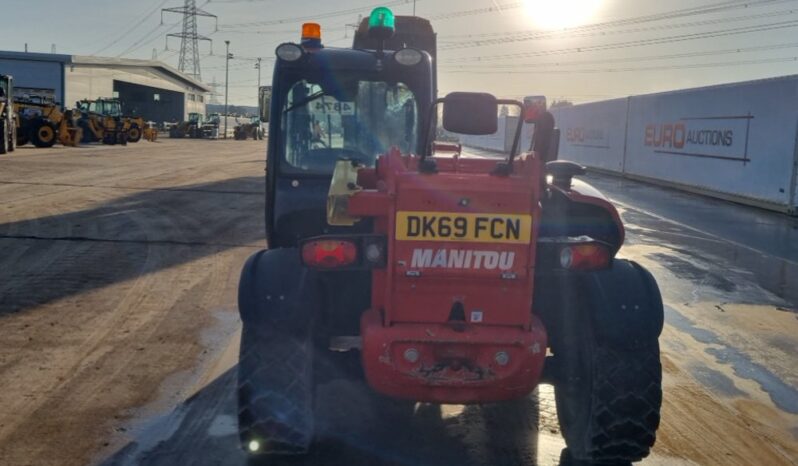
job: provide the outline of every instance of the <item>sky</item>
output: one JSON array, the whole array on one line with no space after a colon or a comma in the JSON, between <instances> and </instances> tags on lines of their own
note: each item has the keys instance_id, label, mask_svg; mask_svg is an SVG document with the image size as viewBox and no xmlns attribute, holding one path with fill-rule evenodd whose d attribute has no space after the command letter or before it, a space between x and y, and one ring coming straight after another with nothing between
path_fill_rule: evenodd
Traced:
<instances>
[{"instance_id":1,"label":"sky","mask_svg":"<svg viewBox=\"0 0 798 466\"><path fill-rule=\"evenodd\" d=\"M212 40L200 42L202 81L218 84L219 93L224 93L224 40L229 40L234 59L230 61L229 100L231 104L256 105L258 77L256 58L262 58L262 85L270 82L275 47L283 42L299 41L302 22L320 22L325 46L351 47L354 25L375 6L388 5L398 16L415 14L430 19L438 35L439 90L442 95L452 91L487 91L505 99L544 94L550 101L564 99L579 103L633 95L798 73L798 0L519 0L416 0L387 0L381 3L374 0L195 0L201 8L219 18L198 18L198 32ZM181 14L160 12L161 8L181 7L184 0L143 0L124 2L113 0L75 0L65 9L63 0L0 0L1 9L15 16L0 29L0 49L18 51L49 52L55 47L57 53L150 59L154 56L177 68L180 39L165 35L181 31Z\"/></svg>"}]
</instances>

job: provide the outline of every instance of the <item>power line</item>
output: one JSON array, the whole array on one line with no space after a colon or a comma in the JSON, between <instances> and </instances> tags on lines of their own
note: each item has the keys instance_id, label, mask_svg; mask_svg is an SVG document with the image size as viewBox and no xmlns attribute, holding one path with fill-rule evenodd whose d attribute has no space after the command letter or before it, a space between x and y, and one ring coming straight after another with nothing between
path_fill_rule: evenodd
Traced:
<instances>
[{"instance_id":1,"label":"power line","mask_svg":"<svg viewBox=\"0 0 798 466\"><path fill-rule=\"evenodd\" d=\"M493 3L493 6L474 9L454 11L433 15L428 17L429 20L446 20L476 15L502 12L505 10L515 9L523 7L524 2L512 2L514 3L500 4Z\"/></svg>"},{"instance_id":2,"label":"power line","mask_svg":"<svg viewBox=\"0 0 798 466\"><path fill-rule=\"evenodd\" d=\"M157 36L147 42L143 42L146 40L153 34L163 27L163 24L160 24L148 32L141 38L129 46L129 47L115 56L119 57L125 55L140 48L141 47L150 43L160 36ZM174 29L179 23L174 23L167 31Z\"/></svg>"},{"instance_id":3,"label":"power line","mask_svg":"<svg viewBox=\"0 0 798 466\"><path fill-rule=\"evenodd\" d=\"M673 10L628 18L624 18L588 24L580 26L558 29L562 32L590 28L634 24L641 21L645 21L649 19L669 19L668 16L680 17L686 15L692 12L696 14L703 14L719 12L727 8L745 8L763 6L759 3L786 3L793 2L796 0L728 0L722 2L688 8ZM494 37L504 37L528 34L535 34L541 31L527 29L511 31L504 30L497 32L493 32L476 34L472 33L460 34L449 34L445 36L448 38L471 38ZM706 10L720 9L716 11L708 11Z\"/></svg>"},{"instance_id":4,"label":"power line","mask_svg":"<svg viewBox=\"0 0 798 466\"><path fill-rule=\"evenodd\" d=\"M375 8L381 6L389 7L407 4L407 0L394 0L392 1L384 2L368 6L364 6L342 10L337 10L329 12L297 17L283 18L274 20L240 23L223 24L221 27L224 32L229 28L267 26L301 22L311 20L315 20L361 13L366 9Z\"/></svg>"},{"instance_id":5,"label":"power line","mask_svg":"<svg viewBox=\"0 0 798 466\"><path fill-rule=\"evenodd\" d=\"M225 29L221 30L226 34L257 34L261 35L284 34L294 34L298 32L297 27L292 29L272 30L229 30ZM323 32L336 31L343 31L347 29L347 26L343 25L338 26L332 26L334 27L326 26L323 28Z\"/></svg>"},{"instance_id":6,"label":"power line","mask_svg":"<svg viewBox=\"0 0 798 466\"><path fill-rule=\"evenodd\" d=\"M154 15L158 10L166 4L170 0L163 0L156 7L143 17L131 27L116 39L95 52L91 55L96 55L104 51L118 43L143 24L148 19Z\"/></svg>"},{"instance_id":7,"label":"power line","mask_svg":"<svg viewBox=\"0 0 798 466\"><path fill-rule=\"evenodd\" d=\"M727 2L699 7L678 10L605 22L597 23L555 31L533 31L509 33L486 39L452 42L442 45L438 50L445 50L494 45L535 40L548 39L558 37L581 37L609 33L603 31L621 26L640 24L678 18L715 13L742 8L750 8L775 5L780 3L795 2L795 0L761 0L757 2L742 4L738 2ZM612 34L641 32L650 30L697 26L754 19L758 17L771 17L780 14L793 14L794 10L787 10L780 12L771 12L758 15L730 18L718 18L675 25L670 24L612 32Z\"/></svg>"},{"instance_id":8,"label":"power line","mask_svg":"<svg viewBox=\"0 0 798 466\"><path fill-rule=\"evenodd\" d=\"M392 1L343 10L298 17L256 22L222 24L221 29L226 32L246 33L255 31L235 31L231 28L269 26L335 17L361 13L365 9L374 8L380 6L388 7L406 5L410 0L395 0ZM436 21L440 21L469 16L492 13L501 12L505 10L517 9L523 6L523 1L503 4L495 4L489 7L465 10L452 11L426 17L429 20ZM259 33L270 33L267 31L256 31ZM246 0L234 0L237 1L248 1ZM229 1L233 4L233 0Z\"/></svg>"},{"instance_id":9,"label":"power line","mask_svg":"<svg viewBox=\"0 0 798 466\"><path fill-rule=\"evenodd\" d=\"M798 42L787 43L739 48L661 55L656 55L608 59L550 62L495 64L441 65L441 69L460 70L478 70L482 69L503 70L521 68L530 68L532 72L545 67L577 66L616 63L623 63L673 59L702 57L775 50L779 50L798 47Z\"/></svg>"},{"instance_id":10,"label":"power line","mask_svg":"<svg viewBox=\"0 0 798 466\"><path fill-rule=\"evenodd\" d=\"M163 22L148 32L142 37L122 52L116 55L117 58L135 51L146 45L150 44L161 37L174 30L176 27L182 25L179 21L178 23L170 24L168 28L160 34L154 35L158 30L164 26ZM211 2L207 0L197 8L201 8Z\"/></svg>"},{"instance_id":11,"label":"power line","mask_svg":"<svg viewBox=\"0 0 798 466\"><path fill-rule=\"evenodd\" d=\"M645 67L612 68L586 69L552 70L540 70L536 69L529 71L495 70L493 71L456 70L448 71L452 73L487 74L562 74L566 73L571 74L613 73L618 72L628 72L651 71L672 70L721 67L748 65L770 64L775 63L794 62L798 62L798 57L786 57L725 62L672 65L660 65Z\"/></svg>"},{"instance_id":12,"label":"power line","mask_svg":"<svg viewBox=\"0 0 798 466\"><path fill-rule=\"evenodd\" d=\"M470 56L451 59L442 62L447 63L491 61L561 54L577 53L610 50L662 44L726 36L791 28L798 26L798 19L788 21L752 26L746 26L735 28L678 35L613 43L607 44L538 51L521 52L509 54L496 54L485 56Z\"/></svg>"}]
</instances>

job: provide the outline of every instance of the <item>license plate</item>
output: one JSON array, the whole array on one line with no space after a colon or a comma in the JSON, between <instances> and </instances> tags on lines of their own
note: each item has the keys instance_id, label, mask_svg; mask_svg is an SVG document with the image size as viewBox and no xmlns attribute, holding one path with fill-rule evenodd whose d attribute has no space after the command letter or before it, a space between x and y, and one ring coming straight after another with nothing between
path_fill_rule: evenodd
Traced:
<instances>
[{"instance_id":1,"label":"license plate","mask_svg":"<svg viewBox=\"0 0 798 466\"><path fill-rule=\"evenodd\" d=\"M529 243L531 239L532 215L524 214L470 213L399 211L396 215L396 228L395 235L397 240L416 241L443 241L466 242L504 243Z\"/></svg>"}]
</instances>

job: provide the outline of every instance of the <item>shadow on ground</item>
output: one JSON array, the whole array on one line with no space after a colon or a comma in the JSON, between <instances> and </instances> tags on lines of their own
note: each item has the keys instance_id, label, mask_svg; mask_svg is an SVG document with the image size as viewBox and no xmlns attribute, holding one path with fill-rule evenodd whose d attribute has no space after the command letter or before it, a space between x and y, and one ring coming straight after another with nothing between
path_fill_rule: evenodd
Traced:
<instances>
[{"instance_id":1,"label":"shadow on ground","mask_svg":"<svg viewBox=\"0 0 798 466\"><path fill-rule=\"evenodd\" d=\"M105 466L216 465L235 465L354 466L359 465L510 466L553 465L559 463L560 441L551 441L551 435L539 435L538 427L541 414L539 397L536 392L524 401L505 405L467 406L452 414L446 406L419 404L412 417L395 416L373 392L361 382L335 380L321 386L317 401L317 426L321 439L308 456L283 461L267 460L249 460L238 446L235 391L236 387L236 367L226 372L170 413L133 430L134 440L101 463ZM540 462L540 447L547 450L547 460Z\"/></svg>"},{"instance_id":2,"label":"shadow on ground","mask_svg":"<svg viewBox=\"0 0 798 466\"><path fill-rule=\"evenodd\" d=\"M173 189L158 189L138 191L109 201L92 208L20 221L0 223L0 315L17 312L68 296L81 293L185 263L235 247L251 247L265 237L263 227L263 179L259 177L240 177L217 182L192 185Z\"/></svg>"}]
</instances>

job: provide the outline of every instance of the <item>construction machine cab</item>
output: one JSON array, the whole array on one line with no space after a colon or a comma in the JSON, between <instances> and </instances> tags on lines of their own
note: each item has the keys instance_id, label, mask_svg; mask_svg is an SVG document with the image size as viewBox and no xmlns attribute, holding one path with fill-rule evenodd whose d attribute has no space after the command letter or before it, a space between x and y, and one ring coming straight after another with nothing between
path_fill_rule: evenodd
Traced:
<instances>
[{"instance_id":1,"label":"construction machine cab","mask_svg":"<svg viewBox=\"0 0 798 466\"><path fill-rule=\"evenodd\" d=\"M396 35L406 34L399 29L406 24L422 24L411 33L426 37L414 43L433 44L425 49L403 47L405 42L392 42L386 35L374 34L366 41L367 28L355 38L354 48L325 47L323 43L319 26L313 22L304 25L301 43L285 43L277 47L272 86L261 90L260 119L269 122L266 219L267 238L272 247L296 245L299 239L332 231L325 218L326 198L336 161L344 159L372 168L377 157L396 145L404 153L417 152L423 143L427 109L435 98L434 33L428 21L420 18L395 17ZM368 229L363 221L357 228Z\"/></svg>"},{"instance_id":2,"label":"construction machine cab","mask_svg":"<svg viewBox=\"0 0 798 466\"><path fill-rule=\"evenodd\" d=\"M198 125L202 125L203 121L203 115L199 113L195 113L193 112L188 114L188 120L189 124Z\"/></svg>"},{"instance_id":3,"label":"construction machine cab","mask_svg":"<svg viewBox=\"0 0 798 466\"><path fill-rule=\"evenodd\" d=\"M121 103L118 99L108 98L101 98L94 100L90 100L86 99L79 101L77 105L84 114L86 112L104 116L115 117L121 117L122 115Z\"/></svg>"},{"instance_id":4,"label":"construction machine cab","mask_svg":"<svg viewBox=\"0 0 798 466\"><path fill-rule=\"evenodd\" d=\"M9 98L13 96L13 77L6 75L0 75L0 99L8 100Z\"/></svg>"}]
</instances>

